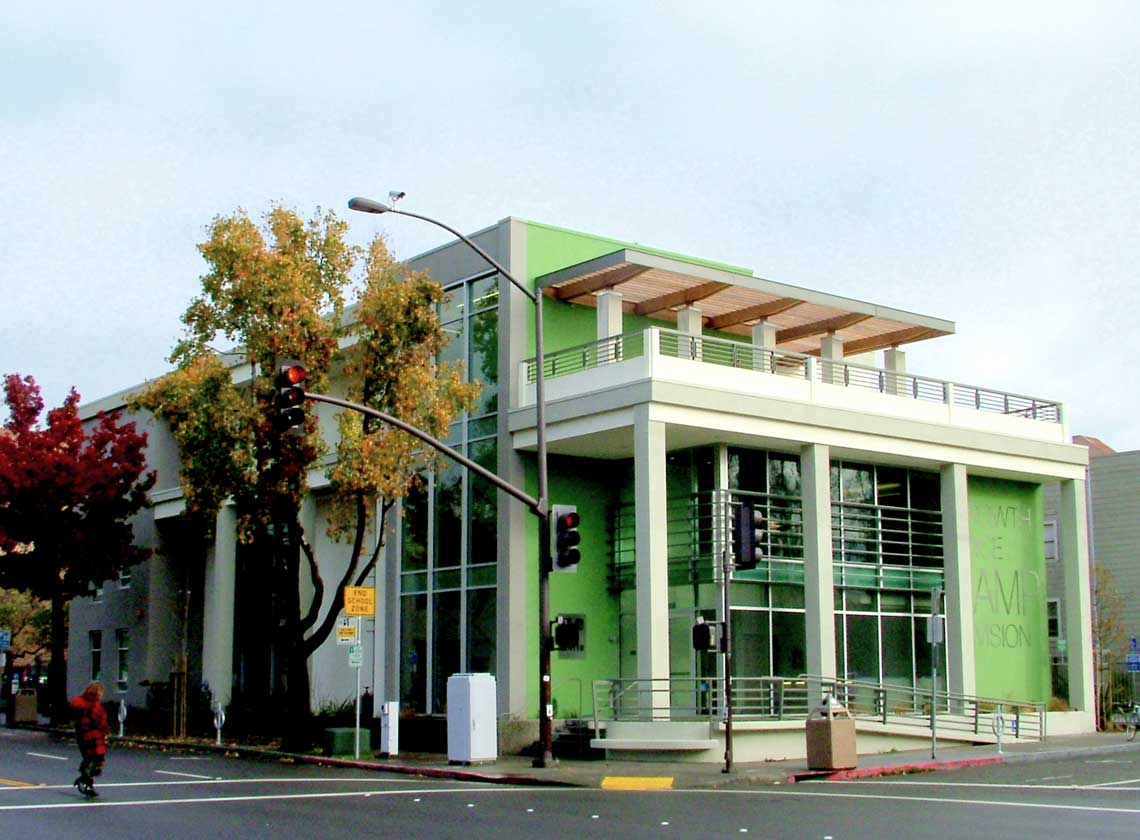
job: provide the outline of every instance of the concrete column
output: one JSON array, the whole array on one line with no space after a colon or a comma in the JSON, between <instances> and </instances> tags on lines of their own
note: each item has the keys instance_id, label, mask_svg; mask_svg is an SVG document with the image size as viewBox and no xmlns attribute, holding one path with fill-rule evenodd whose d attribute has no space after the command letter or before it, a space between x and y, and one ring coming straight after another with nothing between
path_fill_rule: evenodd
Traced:
<instances>
[{"instance_id":1,"label":"concrete column","mask_svg":"<svg viewBox=\"0 0 1140 840\"><path fill-rule=\"evenodd\" d=\"M965 466L961 464L945 464L941 469L941 510L942 518L944 579L946 598L946 647L949 691L973 696L976 692L976 673L974 651L973 591L968 499L968 478Z\"/></svg>"},{"instance_id":2,"label":"concrete column","mask_svg":"<svg viewBox=\"0 0 1140 840\"><path fill-rule=\"evenodd\" d=\"M688 306L677 311L677 319L678 331L694 337L689 343L689 353L682 352L678 354L683 358L701 359L701 350L699 337L703 331L703 318L700 308Z\"/></svg>"},{"instance_id":3,"label":"concrete column","mask_svg":"<svg viewBox=\"0 0 1140 840\"><path fill-rule=\"evenodd\" d=\"M236 581L236 515L232 506L223 506L216 518L214 546L207 552L205 578L203 630L203 680L208 683L214 699L225 705L229 703L232 689L233 669L234 604Z\"/></svg>"},{"instance_id":4,"label":"concrete column","mask_svg":"<svg viewBox=\"0 0 1140 840\"><path fill-rule=\"evenodd\" d=\"M669 634L667 545L665 423L649 420L649 405L643 404L635 409L634 437L635 461L636 549L635 553L637 606L637 663L638 677L647 688L652 680L657 680L656 687L663 688L669 680ZM654 717L666 717L669 701L667 693L655 693L652 697L641 695L642 709L652 708Z\"/></svg>"},{"instance_id":5,"label":"concrete column","mask_svg":"<svg viewBox=\"0 0 1140 840\"><path fill-rule=\"evenodd\" d=\"M622 293L611 290L605 290L596 296L597 336L599 342L612 337L613 341L598 344L598 364L621 360L622 356L621 336L623 329Z\"/></svg>"},{"instance_id":6,"label":"concrete column","mask_svg":"<svg viewBox=\"0 0 1140 840\"><path fill-rule=\"evenodd\" d=\"M829 461L829 446L808 443L801 448L801 482L803 502L803 515L807 660L807 673L832 678L836 676L836 654L834 624L834 565L832 553L832 536Z\"/></svg>"},{"instance_id":7,"label":"concrete column","mask_svg":"<svg viewBox=\"0 0 1140 840\"><path fill-rule=\"evenodd\" d=\"M821 369L821 382L843 385L844 381L843 366L844 354L843 341L833 333L821 339L820 356L822 364Z\"/></svg>"},{"instance_id":8,"label":"concrete column","mask_svg":"<svg viewBox=\"0 0 1140 840\"><path fill-rule=\"evenodd\" d=\"M910 396L910 392L905 374L906 370L906 353L895 348L891 348L884 351L884 367L887 372L886 381L886 393L903 396Z\"/></svg>"},{"instance_id":9,"label":"concrete column","mask_svg":"<svg viewBox=\"0 0 1140 840\"><path fill-rule=\"evenodd\" d=\"M752 326L752 344L758 348L762 348L766 351L773 351L776 347L776 325L766 319L762 319ZM770 352L757 352L754 361L753 368L767 372L775 372L774 360Z\"/></svg>"},{"instance_id":10,"label":"concrete column","mask_svg":"<svg viewBox=\"0 0 1140 840\"><path fill-rule=\"evenodd\" d=\"M1062 480L1060 484L1060 551L1064 583L1064 631L1067 643L1069 695L1070 708L1092 714L1095 710L1092 619L1088 536L1086 512L1086 485L1084 480Z\"/></svg>"}]
</instances>

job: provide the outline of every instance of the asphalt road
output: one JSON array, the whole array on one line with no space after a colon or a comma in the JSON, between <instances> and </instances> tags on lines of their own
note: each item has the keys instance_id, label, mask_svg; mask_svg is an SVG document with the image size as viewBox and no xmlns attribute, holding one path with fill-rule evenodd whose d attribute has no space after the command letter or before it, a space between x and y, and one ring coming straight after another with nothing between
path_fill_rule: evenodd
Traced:
<instances>
[{"instance_id":1,"label":"asphalt road","mask_svg":"<svg viewBox=\"0 0 1140 840\"><path fill-rule=\"evenodd\" d=\"M1140 835L1140 751L843 783L829 782L749 787L712 791L619 792L594 789L521 788L419 779L358 770L239 760L219 756L125 749L111 751L98 800L84 801L71 786L77 761L73 745L42 734L6 731L0 734L0 838L83 838L87 840L181 840L191 838L306 838L494 838L498 840L575 837L670 838L752 837L821 840L909 838L1135 838Z\"/></svg>"}]
</instances>

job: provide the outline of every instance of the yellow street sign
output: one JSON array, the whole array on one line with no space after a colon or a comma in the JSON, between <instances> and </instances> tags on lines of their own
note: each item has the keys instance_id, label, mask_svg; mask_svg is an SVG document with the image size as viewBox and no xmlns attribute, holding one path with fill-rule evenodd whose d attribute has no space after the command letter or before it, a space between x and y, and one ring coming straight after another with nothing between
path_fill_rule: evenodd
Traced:
<instances>
[{"instance_id":1,"label":"yellow street sign","mask_svg":"<svg viewBox=\"0 0 1140 840\"><path fill-rule=\"evenodd\" d=\"M354 587L346 586L344 590L344 613L348 616L375 616L375 587Z\"/></svg>"}]
</instances>

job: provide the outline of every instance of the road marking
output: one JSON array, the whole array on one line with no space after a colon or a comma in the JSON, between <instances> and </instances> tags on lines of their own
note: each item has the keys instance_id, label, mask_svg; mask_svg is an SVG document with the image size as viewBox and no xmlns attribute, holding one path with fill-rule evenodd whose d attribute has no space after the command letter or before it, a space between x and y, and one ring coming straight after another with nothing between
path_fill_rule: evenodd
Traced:
<instances>
[{"instance_id":1,"label":"road marking","mask_svg":"<svg viewBox=\"0 0 1140 840\"><path fill-rule=\"evenodd\" d=\"M216 780L218 777L169 771L157 770L153 772L157 774L203 780Z\"/></svg>"},{"instance_id":2,"label":"road marking","mask_svg":"<svg viewBox=\"0 0 1140 840\"><path fill-rule=\"evenodd\" d=\"M1033 791L1060 790L1067 791L1086 790L1112 784L1125 784L1128 782L1118 782L1082 785L1071 784L1061 785L1030 784L1018 783L950 782L928 781L893 781L874 779L860 780L856 783L859 787L872 786L959 788L1004 789ZM834 786L837 782L825 782L826 786Z\"/></svg>"},{"instance_id":3,"label":"road marking","mask_svg":"<svg viewBox=\"0 0 1140 840\"><path fill-rule=\"evenodd\" d=\"M781 790L768 790L756 788L746 791L720 791L726 795L788 796L829 797L891 801L891 800L943 805L972 805L1017 808L1105 813L1140 814L1140 807L1130 808L1093 806L1047 803L1033 803L996 800L968 799L910 796L905 795L899 796L835 792L825 792ZM692 791L690 792L706 794L710 791ZM684 794L691 791L677 791Z\"/></svg>"},{"instance_id":4,"label":"road marking","mask_svg":"<svg viewBox=\"0 0 1140 840\"><path fill-rule=\"evenodd\" d=\"M23 811L80 808L101 808L209 804L221 804L233 802L281 801L308 799L326 799L373 796L406 796L412 793L423 795L435 795L461 793L517 793L533 789L525 787L499 786L492 788L480 787L476 788L426 789L412 791L400 790L345 791L331 792L224 796L161 800L133 800L123 801L89 800L55 803L0 805L0 811ZM104 790L112 786L104 784L99 789Z\"/></svg>"},{"instance_id":5,"label":"road marking","mask_svg":"<svg viewBox=\"0 0 1140 840\"><path fill-rule=\"evenodd\" d=\"M672 788L674 779L670 777L633 776L605 776L601 783L601 788L608 790L638 791L661 790L668 790Z\"/></svg>"},{"instance_id":6,"label":"road marking","mask_svg":"<svg viewBox=\"0 0 1140 840\"><path fill-rule=\"evenodd\" d=\"M42 783L35 783L4 778L0 778L0 785L13 788L41 787L46 786Z\"/></svg>"},{"instance_id":7,"label":"road marking","mask_svg":"<svg viewBox=\"0 0 1140 840\"><path fill-rule=\"evenodd\" d=\"M67 757L31 752L25 753L29 756L48 759L60 761L69 761Z\"/></svg>"},{"instance_id":8,"label":"road marking","mask_svg":"<svg viewBox=\"0 0 1140 840\"><path fill-rule=\"evenodd\" d=\"M1092 788L1104 788L1119 785L1135 784L1135 783L1140 782L1140 779L1129 779L1125 780L1122 780L1110 782L1105 782L1089 785Z\"/></svg>"},{"instance_id":9,"label":"road marking","mask_svg":"<svg viewBox=\"0 0 1140 840\"><path fill-rule=\"evenodd\" d=\"M377 784L377 779L373 778L330 777L326 778L268 778L226 779L215 777L205 777L200 779L170 781L100 782L99 789L147 787L160 787L202 785L276 784L327 783ZM421 779L393 779L384 780L384 784L395 785L404 785L423 784ZM70 789L72 785L45 785L36 786L48 789ZM454 788L445 788L448 792Z\"/></svg>"}]
</instances>

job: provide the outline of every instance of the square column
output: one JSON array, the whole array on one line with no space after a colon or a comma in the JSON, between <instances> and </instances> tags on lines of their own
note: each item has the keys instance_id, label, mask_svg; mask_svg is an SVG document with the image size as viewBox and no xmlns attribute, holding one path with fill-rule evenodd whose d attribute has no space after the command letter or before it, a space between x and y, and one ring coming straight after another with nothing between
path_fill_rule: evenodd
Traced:
<instances>
[{"instance_id":1,"label":"square column","mask_svg":"<svg viewBox=\"0 0 1140 840\"><path fill-rule=\"evenodd\" d=\"M836 653L834 623L834 565L832 551L832 538L829 446L809 443L801 448L801 482L803 502L803 528L805 571L806 667L809 674L832 678L836 677Z\"/></svg>"},{"instance_id":2,"label":"square column","mask_svg":"<svg viewBox=\"0 0 1140 840\"><path fill-rule=\"evenodd\" d=\"M623 310L621 293L611 290L606 290L596 295L597 340L606 343L598 345L598 365L614 361L619 361L622 357L622 343L620 337L623 330Z\"/></svg>"},{"instance_id":3,"label":"square column","mask_svg":"<svg viewBox=\"0 0 1140 840\"><path fill-rule=\"evenodd\" d=\"M844 385L844 370L842 364L844 357L844 348L843 341L834 334L834 332L821 339L820 348L821 370L821 382Z\"/></svg>"},{"instance_id":4,"label":"square column","mask_svg":"<svg viewBox=\"0 0 1140 840\"><path fill-rule=\"evenodd\" d=\"M1082 480L1062 480L1060 484L1060 555L1063 567L1064 590L1063 594L1065 635L1068 643L1068 666L1069 704L1071 708L1092 714L1095 709L1091 596L1086 509L1086 483Z\"/></svg>"},{"instance_id":5,"label":"square column","mask_svg":"<svg viewBox=\"0 0 1140 840\"><path fill-rule=\"evenodd\" d=\"M891 348L884 351L884 367L887 372L885 387L885 393L904 396L909 395L908 384L906 378L906 353L895 348Z\"/></svg>"},{"instance_id":6,"label":"square column","mask_svg":"<svg viewBox=\"0 0 1140 840\"><path fill-rule=\"evenodd\" d=\"M204 596L202 672L203 679L209 686L213 699L226 706L231 698L233 675L234 614L236 567L236 514L233 507L227 505L220 509L216 518L214 545L207 553L205 575Z\"/></svg>"},{"instance_id":7,"label":"square column","mask_svg":"<svg viewBox=\"0 0 1140 840\"><path fill-rule=\"evenodd\" d=\"M637 672L645 690L650 687L665 688L669 679L669 635L665 431L665 423L649 420L649 406L642 404L635 409L634 448L636 539L635 564L637 616ZM641 695L642 710L652 709L652 717L668 717L669 698L667 692Z\"/></svg>"},{"instance_id":8,"label":"square column","mask_svg":"<svg viewBox=\"0 0 1140 840\"><path fill-rule=\"evenodd\" d=\"M766 319L762 319L752 326L751 334L753 346L768 352L756 352L754 360L753 368L767 372L775 372L774 360L771 354L776 348L776 338L777 330L776 325Z\"/></svg>"},{"instance_id":9,"label":"square column","mask_svg":"<svg viewBox=\"0 0 1140 840\"><path fill-rule=\"evenodd\" d=\"M701 359L701 343L699 339L703 332L703 317L700 309L692 306L687 306L677 311L677 321L678 331L693 337L688 344L688 352L686 352L683 344L679 356L682 358Z\"/></svg>"},{"instance_id":10,"label":"square column","mask_svg":"<svg viewBox=\"0 0 1140 840\"><path fill-rule=\"evenodd\" d=\"M976 691L972 562L971 557L967 471L963 464L946 464L941 467L941 506L943 537L943 560L946 601L946 644L948 679L948 688L953 693L974 695Z\"/></svg>"}]
</instances>

